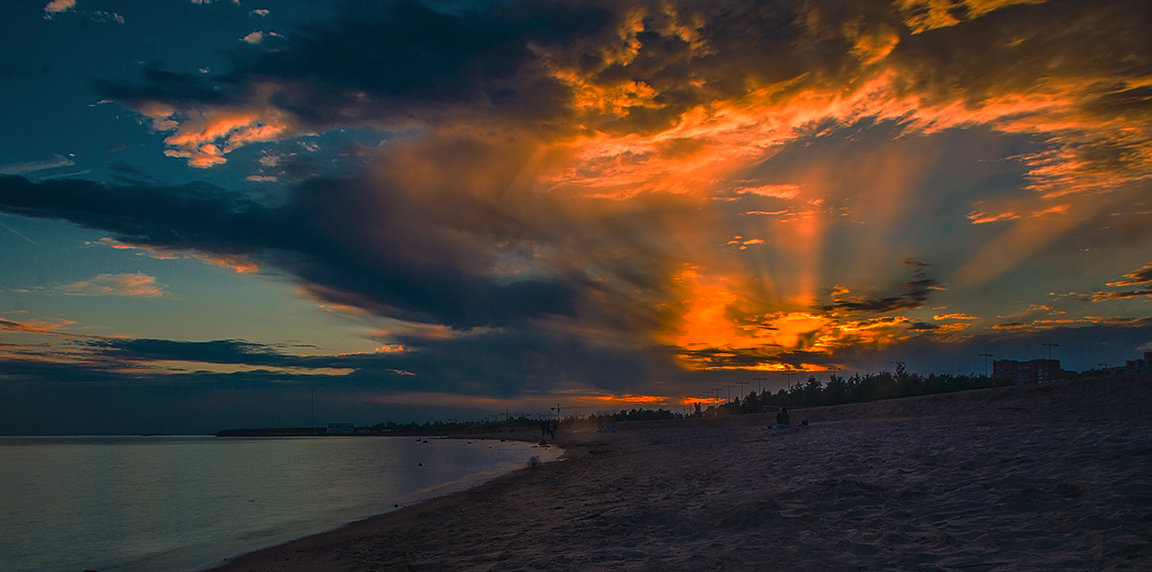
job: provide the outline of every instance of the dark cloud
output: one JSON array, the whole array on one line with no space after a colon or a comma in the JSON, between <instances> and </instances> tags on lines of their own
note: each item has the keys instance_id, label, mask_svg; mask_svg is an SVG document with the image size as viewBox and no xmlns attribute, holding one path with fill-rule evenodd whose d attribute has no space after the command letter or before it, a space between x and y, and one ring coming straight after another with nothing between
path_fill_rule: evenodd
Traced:
<instances>
[{"instance_id":1,"label":"dark cloud","mask_svg":"<svg viewBox=\"0 0 1152 572\"><path fill-rule=\"evenodd\" d=\"M331 19L306 23L286 35L282 50L236 52L231 70L217 75L170 72L150 65L136 83L99 83L101 93L180 128L179 136L198 140L169 144L198 167L217 163L259 128L275 127L279 140L339 127L420 128L515 126L552 141L578 133L649 134L678 125L689 111L743 98L771 86L771 98L783 104L798 95L801 102L848 96L878 76L890 79L887 97L916 99L925 107L957 105L972 112L1016 98L1045 100L1058 93L1063 111L1050 118L1038 103L1036 130L1064 132L1048 141L1079 157L1081 171L1137 177L1144 171L1148 133L1131 133L1121 140L1094 132L1112 122L1151 118L1143 80L1152 70L1145 30L1152 21L1152 8L1138 0L1084 3L1072 1L1013 6L973 15L958 6L956 25L921 30L887 1L799 0L765 3L684 0L668 3L517 1L451 6L405 0L346 2ZM207 141L202 123L214 121L206 109L251 114L250 128ZM1069 119L1084 128L1077 136L1065 130ZM201 150L206 142L225 150L211 155ZM916 118L898 114L900 124ZM991 115L976 122L997 121Z\"/></svg>"},{"instance_id":2,"label":"dark cloud","mask_svg":"<svg viewBox=\"0 0 1152 572\"><path fill-rule=\"evenodd\" d=\"M95 363L82 364L72 363L65 363L42 359L0 359L0 386L15 382L43 383L47 380L60 383L119 383L128 381L132 378L121 373L112 371L103 364Z\"/></svg>"},{"instance_id":3,"label":"dark cloud","mask_svg":"<svg viewBox=\"0 0 1152 572\"><path fill-rule=\"evenodd\" d=\"M800 350L781 353L746 349L705 348L701 349L691 349L669 348L683 358L713 371L720 370L746 371L770 363L791 370L798 371L815 364L834 364L833 358L825 353Z\"/></svg>"},{"instance_id":4,"label":"dark cloud","mask_svg":"<svg viewBox=\"0 0 1152 572\"><path fill-rule=\"evenodd\" d=\"M395 339L404 348L398 351L328 355L292 355L275 347L239 340L186 341L140 338L98 338L81 340L69 355L69 362L4 359L0 381L12 382L50 379L60 383L109 383L158 384L203 383L225 388L242 387L251 388L280 383L305 383L388 392L432 392L493 397L513 397L545 393L559 384L612 392L633 388L655 377L670 380L679 375L667 351L661 348L616 348L589 338L534 328L476 332L438 341L398 335ZM163 361L190 364L221 364L245 367L237 372L153 373L152 366L163 367ZM143 374L138 367L142 365L150 366Z\"/></svg>"},{"instance_id":5,"label":"dark cloud","mask_svg":"<svg viewBox=\"0 0 1152 572\"><path fill-rule=\"evenodd\" d=\"M228 100L231 91L224 82L215 82L201 74L188 74L169 71L160 68L161 63L153 62L141 71L141 83L132 84L107 80L94 80L95 88L106 97L131 105L136 105L151 101L161 101L174 104L196 103L205 104L220 103Z\"/></svg>"},{"instance_id":6,"label":"dark cloud","mask_svg":"<svg viewBox=\"0 0 1152 572\"><path fill-rule=\"evenodd\" d=\"M418 1L348 1L333 19L307 23L288 33L278 49L270 51L239 50L234 56L234 70L214 76L147 68L138 82L97 82L97 87L105 96L138 107L153 101L181 107L189 106L245 103L265 82L280 87L269 103L290 114L296 123L311 129L356 123L409 122L414 114L434 123L454 116L453 107L474 107L531 121L560 116L569 92L541 70L531 45L562 44L576 37L603 30L616 16L593 6L556 2L511 3L490 9L437 10Z\"/></svg>"},{"instance_id":7,"label":"dark cloud","mask_svg":"<svg viewBox=\"0 0 1152 572\"><path fill-rule=\"evenodd\" d=\"M457 328L507 325L536 316L573 314L577 288L551 277L507 279L485 274L485 263L491 263L490 235L473 241L467 224L456 226L454 220L437 220L435 212L413 212L407 209L432 206L408 204L381 185L359 180L315 180L299 187L286 205L270 206L207 184L170 187L101 184L77 180L53 180L35 183L20 177L0 177L0 211L32 217L65 219L86 227L113 233L118 241L137 246L231 256L248 255L271 262L302 280L313 292L333 302L348 303L386 315L450 325Z\"/></svg>"},{"instance_id":8,"label":"dark cloud","mask_svg":"<svg viewBox=\"0 0 1152 572\"><path fill-rule=\"evenodd\" d=\"M1111 286L1132 286L1152 284L1152 264L1148 264L1141 268L1125 275L1124 280L1109 284Z\"/></svg>"},{"instance_id":9,"label":"dark cloud","mask_svg":"<svg viewBox=\"0 0 1152 572\"><path fill-rule=\"evenodd\" d=\"M684 112L709 101L743 96L760 86L802 78L796 89L853 75L860 66L840 28L845 17L865 28L893 18L878 2L859 7L855 3L790 1L767 3L681 1L663 7L615 2L509 1L474 8L436 8L413 0L348 2L333 19L305 24L286 35L283 48L272 51L237 51L232 71L213 76L147 67L137 83L101 81L96 86L107 97L138 107L153 101L180 107L227 104L243 105L266 85L279 86L269 102L307 128L411 121L412 117L434 124L477 114L521 121L537 130L571 133L574 118L606 133L649 133L674 126ZM595 100L622 88L647 90L651 96L615 107ZM586 104L592 108L579 114L573 108ZM562 78L579 76L578 85Z\"/></svg>"},{"instance_id":10,"label":"dark cloud","mask_svg":"<svg viewBox=\"0 0 1152 572\"><path fill-rule=\"evenodd\" d=\"M912 282L905 283L906 291L897 295L873 298L867 297L853 297L837 300L832 304L824 307L826 311L841 310L881 313L904 309L912 309L922 307L933 287L939 284L936 280L926 279Z\"/></svg>"},{"instance_id":11,"label":"dark cloud","mask_svg":"<svg viewBox=\"0 0 1152 572\"><path fill-rule=\"evenodd\" d=\"M224 364L234 364L280 366L300 366L309 362L304 358L279 354L264 346L237 340L218 340L202 342L179 341L139 338L124 339L102 339L91 344L99 353L116 360L139 361L172 360Z\"/></svg>"},{"instance_id":12,"label":"dark cloud","mask_svg":"<svg viewBox=\"0 0 1152 572\"><path fill-rule=\"evenodd\" d=\"M1143 297L1145 296L1152 297L1152 263L1125 275L1123 280L1111 283L1107 286L1116 287L1130 287L1135 286L1140 288L1135 290L1117 291L1099 291L1086 298L1095 301Z\"/></svg>"},{"instance_id":13,"label":"dark cloud","mask_svg":"<svg viewBox=\"0 0 1152 572\"><path fill-rule=\"evenodd\" d=\"M1133 290L1117 292L1111 292L1105 291L1094 293L1091 297L1091 301L1099 301L1130 298L1135 298L1147 296L1152 297L1152 285L1148 285L1138 290Z\"/></svg>"},{"instance_id":14,"label":"dark cloud","mask_svg":"<svg viewBox=\"0 0 1152 572\"><path fill-rule=\"evenodd\" d=\"M832 304L824 306L824 311L833 312L840 310L852 312L883 313L899 310L923 307L932 291L940 289L941 285L937 280L928 277L923 269L931 265L913 260L907 260L906 265L918 268L914 273L915 279L901 284L902 292L896 295L879 297L855 296L846 296L835 300ZM914 326L914 329L925 329L921 326Z\"/></svg>"},{"instance_id":15,"label":"dark cloud","mask_svg":"<svg viewBox=\"0 0 1152 572\"><path fill-rule=\"evenodd\" d=\"M133 165L125 163L111 163L108 168L110 173L109 182L125 185L153 184L162 184L161 180Z\"/></svg>"},{"instance_id":16,"label":"dark cloud","mask_svg":"<svg viewBox=\"0 0 1152 572\"><path fill-rule=\"evenodd\" d=\"M762 364L769 360L775 362L778 358L755 351L735 350L720 348L682 349L669 348L673 349L685 359L704 368L712 369L721 368L751 368Z\"/></svg>"},{"instance_id":17,"label":"dark cloud","mask_svg":"<svg viewBox=\"0 0 1152 572\"><path fill-rule=\"evenodd\" d=\"M620 348L586 337L530 328L516 330L482 333L443 341L407 340L404 345L411 350L379 362L387 368L395 368L415 374L400 380L426 391L441 391L445 388L464 394L511 397L518 395L544 395L555 388L567 386L593 388L609 391L633 390L648 383L651 379L676 375L676 370L668 354L657 348Z\"/></svg>"},{"instance_id":18,"label":"dark cloud","mask_svg":"<svg viewBox=\"0 0 1152 572\"><path fill-rule=\"evenodd\" d=\"M1145 31L1152 25L1152 4L1138 0L1083 3L1072 0L1059 0L1042 4L1014 6L983 15L976 20L903 38L889 59L900 73L901 90L917 94L928 102L959 101L976 108L1015 94L1049 93L1063 99L1073 118L1086 124L1118 121L1127 124L1148 122L1152 115L1142 78L1152 75L1152 46ZM1118 141L1111 137L1093 137L1071 150L1094 172L1130 174L1133 170L1146 171L1145 154L1149 134L1137 133Z\"/></svg>"},{"instance_id":19,"label":"dark cloud","mask_svg":"<svg viewBox=\"0 0 1152 572\"><path fill-rule=\"evenodd\" d=\"M1152 22L1152 8L1140 0L1122 0L1087 4L1073 0L1056 0L1042 4L1018 5L998 10L961 24L904 37L892 55L893 61L913 72L905 77L915 82L917 92L950 99L958 94L974 103L1012 92L1028 92L1037 87L1037 83L1089 77L1130 77L1147 74L1152 60L1135 54L1147 54L1148 42L1146 35L1139 32ZM1090 86L1095 97L1116 98L1115 86ZM1116 57L1120 54L1130 54L1136 57ZM965 57L956 59L956 53L963 53Z\"/></svg>"},{"instance_id":20,"label":"dark cloud","mask_svg":"<svg viewBox=\"0 0 1152 572\"><path fill-rule=\"evenodd\" d=\"M261 77L294 84L298 88L282 92L274 103L312 124L328 124L341 121L336 114L345 109L365 109L356 94L364 93L386 105L442 105L452 103L512 104L525 98L516 89L514 80L529 57L523 31L490 13L443 14L415 2L355 3L348 14L332 25L310 26L293 33L291 47L241 64L224 81L242 85ZM380 115L383 108L375 108L373 115Z\"/></svg>"},{"instance_id":21,"label":"dark cloud","mask_svg":"<svg viewBox=\"0 0 1152 572\"><path fill-rule=\"evenodd\" d=\"M278 371L250 371L228 374L203 372L191 373L132 373L104 371L93 365L73 364L52 364L0 359L0 435L187 433L211 434L223 428L305 426L333 419L354 419L359 423L373 423L389 419L422 421L437 417L421 407L388 407L365 398L360 403L344 398L356 389L340 385L338 376L291 374ZM361 397L388 395L384 390Z\"/></svg>"},{"instance_id":22,"label":"dark cloud","mask_svg":"<svg viewBox=\"0 0 1152 572\"><path fill-rule=\"evenodd\" d=\"M1058 344L1052 355L1068 371L1082 371L1097 368L1102 361L1114 365L1141 356L1152 335L1152 319L1144 318L1120 323L1052 328L1030 328L1024 322L1004 323L1005 327L966 337L961 341L947 340L929 335L917 336L890 346L878 348L848 347L837 355L838 360L845 360L858 371L878 371L892 368L891 361L904 361L910 371L925 373L984 373L984 358L980 354L993 354L995 359L1029 360L1048 357L1049 343Z\"/></svg>"}]
</instances>

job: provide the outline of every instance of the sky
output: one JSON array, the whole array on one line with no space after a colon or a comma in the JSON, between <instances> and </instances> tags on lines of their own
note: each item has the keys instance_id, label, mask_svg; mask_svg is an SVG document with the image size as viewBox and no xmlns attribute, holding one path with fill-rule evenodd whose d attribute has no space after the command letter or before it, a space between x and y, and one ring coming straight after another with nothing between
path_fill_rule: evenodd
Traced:
<instances>
[{"instance_id":1,"label":"sky","mask_svg":"<svg viewBox=\"0 0 1152 572\"><path fill-rule=\"evenodd\" d=\"M920 373L983 374L990 359L1056 358L1069 371L1114 366L1152 350L1152 98L1152 5L1144 0L1059 0L504 1L12 0L0 11L0 434L186 433L241 427L468 419L667 407L815 378L907 368Z\"/></svg>"}]
</instances>

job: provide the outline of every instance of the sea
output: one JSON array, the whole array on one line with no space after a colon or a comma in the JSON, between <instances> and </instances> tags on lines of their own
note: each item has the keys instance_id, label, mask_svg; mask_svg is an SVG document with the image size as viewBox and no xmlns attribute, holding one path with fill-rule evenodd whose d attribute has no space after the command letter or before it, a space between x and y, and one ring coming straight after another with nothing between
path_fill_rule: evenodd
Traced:
<instances>
[{"instance_id":1,"label":"sea","mask_svg":"<svg viewBox=\"0 0 1152 572\"><path fill-rule=\"evenodd\" d=\"M211 436L0 437L0 569L8 571L82 571L201 570L225 563L227 559L431 498L462 490L523 467L536 457L543 461L556 460L561 451L524 442L382 436L223 438Z\"/></svg>"}]
</instances>

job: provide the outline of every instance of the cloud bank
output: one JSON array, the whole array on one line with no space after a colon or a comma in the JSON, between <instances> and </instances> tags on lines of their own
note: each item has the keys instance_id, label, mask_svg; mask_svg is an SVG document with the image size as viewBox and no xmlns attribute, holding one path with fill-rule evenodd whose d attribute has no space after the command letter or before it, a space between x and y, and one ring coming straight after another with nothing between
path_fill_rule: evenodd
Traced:
<instances>
[{"instance_id":1,"label":"cloud bank","mask_svg":"<svg viewBox=\"0 0 1152 572\"><path fill-rule=\"evenodd\" d=\"M790 1L766 3L685 0L653 2L497 2L493 3L349 2L331 17L275 34L256 31L235 43L231 68L217 74L146 67L136 81L98 80L100 94L136 112L164 140L161 152L199 170L251 162L250 183L274 187L272 194L210 185L34 179L35 170L17 166L0 180L0 212L66 221L110 235L110 244L163 256L188 256L282 276L319 301L373 315L396 326L376 332L382 346L405 349L371 356L306 359L269 353L241 342L102 341L98 352L126 363L185 361L276 368L338 368L412 389L448 379L452 392L506 396L541 386L624 390L632 383L692 379L693 372L818 370L838 367L865 354L924 344L970 343L1005 323L1048 328L1052 315L980 306L986 288L1023 289L1024 282L1068 274L1058 261L1063 252L1152 242L1146 215L1152 163L1152 57L1147 38L1152 6L1142 1ZM1090 298L1103 302L1147 297L1147 268L1135 271ZM67 286L76 292L144 292L148 285L109 275Z\"/></svg>"}]
</instances>

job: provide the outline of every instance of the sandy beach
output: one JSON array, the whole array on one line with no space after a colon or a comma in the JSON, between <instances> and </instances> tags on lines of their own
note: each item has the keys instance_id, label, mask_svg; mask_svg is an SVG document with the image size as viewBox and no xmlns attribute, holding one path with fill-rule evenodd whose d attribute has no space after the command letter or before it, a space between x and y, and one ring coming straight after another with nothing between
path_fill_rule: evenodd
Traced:
<instances>
[{"instance_id":1,"label":"sandy beach","mask_svg":"<svg viewBox=\"0 0 1152 572\"><path fill-rule=\"evenodd\" d=\"M814 570L820 569L995 570L1152 570L1152 381L1111 380L997 389L793 411L793 420L808 419L810 426L768 430L769 415L742 415L728 418L623 424L611 433L599 433L594 426L568 428L557 435L567 460L523 470L475 488L234 559L218 570Z\"/></svg>"}]
</instances>

